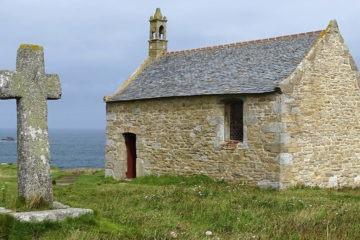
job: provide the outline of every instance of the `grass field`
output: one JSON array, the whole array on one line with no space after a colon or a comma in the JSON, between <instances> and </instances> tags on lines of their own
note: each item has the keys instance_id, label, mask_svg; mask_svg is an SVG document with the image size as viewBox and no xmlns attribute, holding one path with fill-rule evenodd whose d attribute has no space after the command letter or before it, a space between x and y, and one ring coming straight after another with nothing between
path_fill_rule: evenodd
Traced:
<instances>
[{"instance_id":1,"label":"grass field","mask_svg":"<svg viewBox=\"0 0 360 240\"><path fill-rule=\"evenodd\" d=\"M120 182L103 178L103 171L75 174L54 169L53 176L56 183L54 187L54 195L56 200L74 207L90 208L95 210L95 216L86 216L76 220L70 220L59 223L29 224L19 223L8 217L0 214L0 239L136 239L322 239L360 239L360 190L328 190L301 188L283 191L263 190L238 184L231 184L220 181L216 181L204 176L195 176L185 177L167 176L159 177L151 176L140 178L130 182ZM0 206L16 208L16 171L15 166L0 166ZM61 184L63 178L69 175L74 183L69 185ZM211 231L211 236L206 235L206 231Z\"/></svg>"}]
</instances>

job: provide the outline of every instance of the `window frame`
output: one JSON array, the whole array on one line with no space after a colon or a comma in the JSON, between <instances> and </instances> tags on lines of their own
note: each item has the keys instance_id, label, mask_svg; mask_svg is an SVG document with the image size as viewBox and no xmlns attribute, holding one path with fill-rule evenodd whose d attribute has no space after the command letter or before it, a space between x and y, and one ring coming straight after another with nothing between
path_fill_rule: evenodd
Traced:
<instances>
[{"instance_id":1,"label":"window frame","mask_svg":"<svg viewBox=\"0 0 360 240\"><path fill-rule=\"evenodd\" d=\"M237 143L241 143L245 142L245 133L244 114L244 100L242 99L236 99L238 100L234 100L225 102L225 120L224 124L225 130L225 141L229 141ZM242 133L240 138L236 139L232 137L232 130L233 132L231 121L232 123L232 112L236 107L233 106L239 105L240 103L241 113L241 120L242 124L241 125L241 129Z\"/></svg>"}]
</instances>

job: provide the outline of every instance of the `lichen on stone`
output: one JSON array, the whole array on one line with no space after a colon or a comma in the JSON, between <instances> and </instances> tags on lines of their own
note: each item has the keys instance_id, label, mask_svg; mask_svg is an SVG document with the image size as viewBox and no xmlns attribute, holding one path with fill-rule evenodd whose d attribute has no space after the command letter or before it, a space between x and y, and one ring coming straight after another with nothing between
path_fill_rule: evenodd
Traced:
<instances>
[{"instance_id":1,"label":"lichen on stone","mask_svg":"<svg viewBox=\"0 0 360 240\"><path fill-rule=\"evenodd\" d=\"M52 194L50 170L50 154L48 137L47 114L47 99L58 99L61 95L61 88L60 81L57 75L45 73L44 61L42 52L44 47L31 44L22 44L19 48L17 59L17 67L16 71L0 71L0 99L17 99L18 127L18 166L19 170L18 181L19 197L29 201L36 197L40 196L43 200L51 204L53 198Z\"/></svg>"},{"instance_id":2,"label":"lichen on stone","mask_svg":"<svg viewBox=\"0 0 360 240\"><path fill-rule=\"evenodd\" d=\"M21 44L19 48L20 49L27 49L35 51L43 51L43 47L39 45L31 44Z\"/></svg>"}]
</instances>

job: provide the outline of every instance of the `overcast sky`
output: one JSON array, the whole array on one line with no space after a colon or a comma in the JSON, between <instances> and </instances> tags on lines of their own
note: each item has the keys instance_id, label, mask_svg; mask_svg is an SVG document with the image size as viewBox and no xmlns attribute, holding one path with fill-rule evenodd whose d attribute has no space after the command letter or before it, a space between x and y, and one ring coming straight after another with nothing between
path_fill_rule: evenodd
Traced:
<instances>
[{"instance_id":1,"label":"overcast sky","mask_svg":"<svg viewBox=\"0 0 360 240\"><path fill-rule=\"evenodd\" d=\"M134 0L130 1L108 0L1 0L0 13L0 70L8 69L12 71L15 67L16 51L20 43L30 43L43 45L45 49L46 72L60 74L63 90L63 96L61 100L49 102L49 128L74 128L105 129L105 105L102 100L104 95L110 95L143 61L147 55L149 24L148 19L157 7L161 7L163 13L168 19L168 29L169 51L228 43L324 29L327 25L330 19L336 19L347 44L357 63L360 64L360 0L275 0L267 1L253 0L249 1L231 0L183 0L179 1L159 0ZM15 100L0 101L0 128L16 128L16 107Z\"/></svg>"}]
</instances>

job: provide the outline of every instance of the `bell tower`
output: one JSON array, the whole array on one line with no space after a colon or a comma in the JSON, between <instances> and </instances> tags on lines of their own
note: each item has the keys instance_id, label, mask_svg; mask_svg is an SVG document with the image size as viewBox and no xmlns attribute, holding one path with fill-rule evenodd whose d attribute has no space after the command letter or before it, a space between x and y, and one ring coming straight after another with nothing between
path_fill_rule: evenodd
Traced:
<instances>
[{"instance_id":1,"label":"bell tower","mask_svg":"<svg viewBox=\"0 0 360 240\"><path fill-rule=\"evenodd\" d=\"M157 8L154 15L149 18L150 26L149 47L149 57L154 58L158 56L167 52L167 41L166 24L167 20L165 16L162 15L160 8Z\"/></svg>"}]
</instances>

